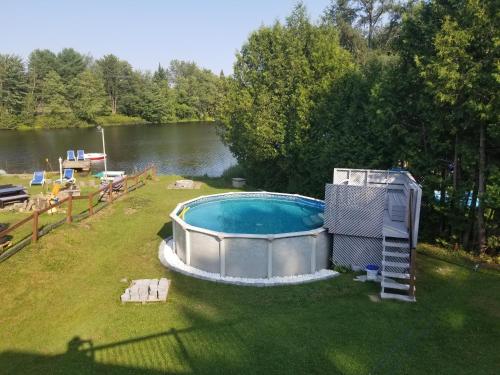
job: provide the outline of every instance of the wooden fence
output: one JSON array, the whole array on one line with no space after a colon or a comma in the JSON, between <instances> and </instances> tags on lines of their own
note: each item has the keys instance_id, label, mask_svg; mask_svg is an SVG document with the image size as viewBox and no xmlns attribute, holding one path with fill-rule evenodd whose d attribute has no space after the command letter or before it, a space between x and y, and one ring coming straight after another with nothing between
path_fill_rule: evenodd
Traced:
<instances>
[{"instance_id":1,"label":"wooden fence","mask_svg":"<svg viewBox=\"0 0 500 375\"><path fill-rule=\"evenodd\" d=\"M29 216L0 232L0 239L17 229L31 222L31 235L24 238L20 241L0 254L0 262L15 254L24 247L33 242L37 242L39 238L58 226L91 216L123 195L144 185L147 178L156 176L156 167L152 166L145 169L141 172L132 176L126 176L118 181L112 182L89 194L84 196L73 196L71 193L66 197L43 209L36 210ZM42 226L40 226L39 221L40 216L56 208L60 207L66 203L66 213L65 218L54 223ZM88 204L85 210L75 215L73 212L73 202L76 200L87 200ZM97 205L106 197L106 201L99 206ZM94 202L96 196L99 199L97 203Z\"/></svg>"}]
</instances>

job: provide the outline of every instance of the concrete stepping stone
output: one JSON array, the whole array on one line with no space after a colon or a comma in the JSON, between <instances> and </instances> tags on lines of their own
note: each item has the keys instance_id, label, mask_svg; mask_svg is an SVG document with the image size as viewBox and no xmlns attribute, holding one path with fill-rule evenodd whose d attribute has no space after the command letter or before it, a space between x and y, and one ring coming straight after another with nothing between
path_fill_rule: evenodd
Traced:
<instances>
[{"instance_id":1,"label":"concrete stepping stone","mask_svg":"<svg viewBox=\"0 0 500 375\"><path fill-rule=\"evenodd\" d=\"M120 297L122 303L131 302L139 303L158 302L165 302L167 298L170 281L164 277L160 279L146 279L132 280L129 286Z\"/></svg>"}]
</instances>

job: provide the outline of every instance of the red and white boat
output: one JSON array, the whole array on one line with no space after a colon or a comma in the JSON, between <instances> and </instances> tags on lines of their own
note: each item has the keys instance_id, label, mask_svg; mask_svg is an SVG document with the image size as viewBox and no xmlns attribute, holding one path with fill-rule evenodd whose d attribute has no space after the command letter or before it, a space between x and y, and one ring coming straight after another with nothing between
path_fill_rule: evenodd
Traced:
<instances>
[{"instance_id":1,"label":"red and white boat","mask_svg":"<svg viewBox=\"0 0 500 375\"><path fill-rule=\"evenodd\" d=\"M102 153L85 153L84 156L85 160L89 160L94 161L104 160L106 158L106 154Z\"/></svg>"}]
</instances>

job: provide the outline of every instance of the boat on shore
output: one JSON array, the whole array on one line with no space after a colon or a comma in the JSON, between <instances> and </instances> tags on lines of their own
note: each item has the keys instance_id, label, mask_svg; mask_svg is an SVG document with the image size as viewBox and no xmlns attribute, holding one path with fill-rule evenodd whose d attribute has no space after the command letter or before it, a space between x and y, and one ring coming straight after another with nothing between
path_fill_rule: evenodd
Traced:
<instances>
[{"instance_id":1,"label":"boat on shore","mask_svg":"<svg viewBox=\"0 0 500 375\"><path fill-rule=\"evenodd\" d=\"M102 153L86 153L85 152L84 157L86 160L97 161L103 160L106 158L106 154Z\"/></svg>"}]
</instances>

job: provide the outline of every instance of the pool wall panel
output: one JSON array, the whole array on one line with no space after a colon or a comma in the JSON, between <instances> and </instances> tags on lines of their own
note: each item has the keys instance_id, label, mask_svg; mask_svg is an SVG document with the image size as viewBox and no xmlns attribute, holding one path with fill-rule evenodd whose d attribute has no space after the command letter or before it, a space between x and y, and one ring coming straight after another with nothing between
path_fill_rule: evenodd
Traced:
<instances>
[{"instance_id":1,"label":"pool wall panel","mask_svg":"<svg viewBox=\"0 0 500 375\"><path fill-rule=\"evenodd\" d=\"M225 238L225 255L226 275L228 276L250 278L265 278L268 276L267 272L268 250L268 243L267 239L243 238Z\"/></svg>"},{"instance_id":2,"label":"pool wall panel","mask_svg":"<svg viewBox=\"0 0 500 375\"><path fill-rule=\"evenodd\" d=\"M180 224L175 221L173 221L174 240L175 242L175 250L178 257L184 262L186 262L185 251L186 245L186 241L185 230Z\"/></svg>"},{"instance_id":3,"label":"pool wall panel","mask_svg":"<svg viewBox=\"0 0 500 375\"><path fill-rule=\"evenodd\" d=\"M219 241L213 236L195 231L191 231L190 234L191 248L190 265L208 272L219 273L220 269Z\"/></svg>"},{"instance_id":4,"label":"pool wall panel","mask_svg":"<svg viewBox=\"0 0 500 375\"><path fill-rule=\"evenodd\" d=\"M286 276L306 274L311 273L311 253L313 245L313 236L303 236L301 237L297 237L274 239L272 242L272 276Z\"/></svg>"}]
</instances>

